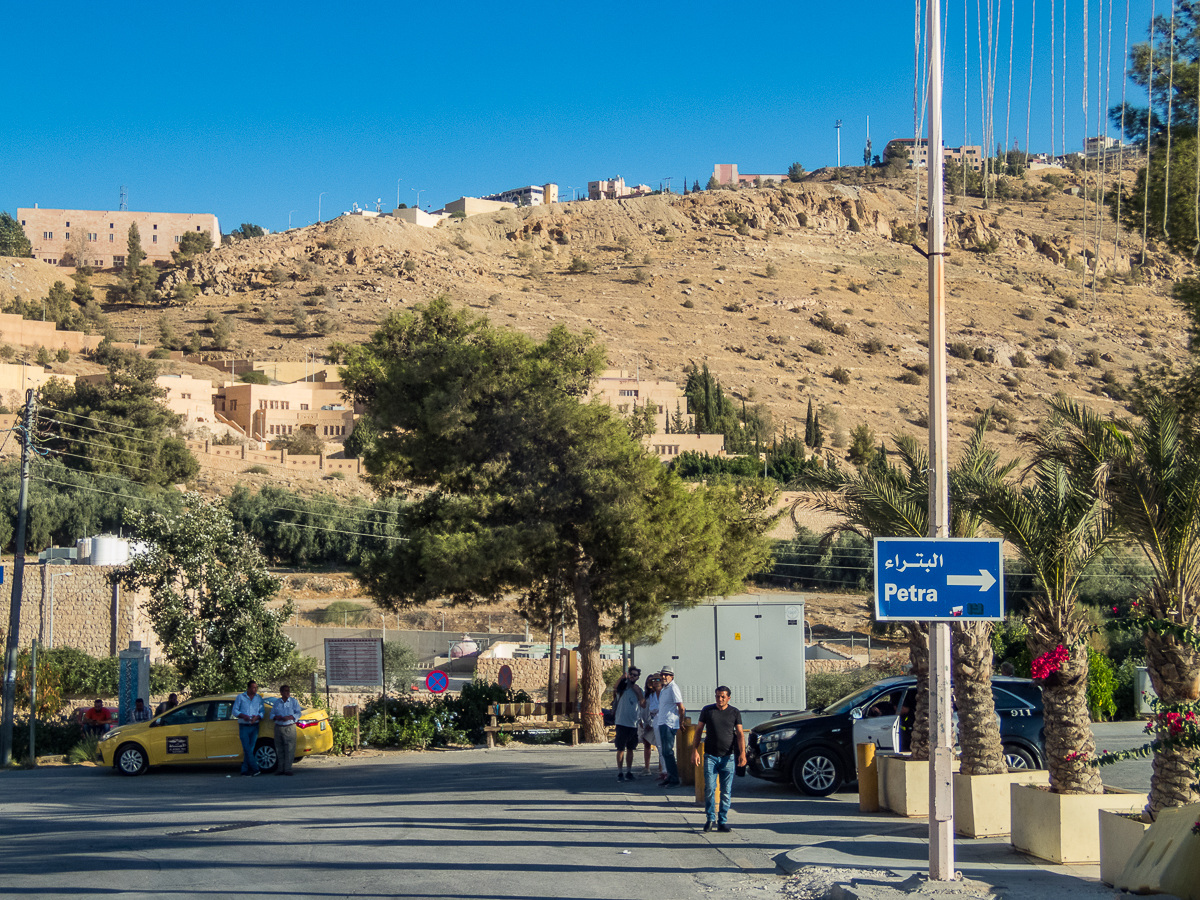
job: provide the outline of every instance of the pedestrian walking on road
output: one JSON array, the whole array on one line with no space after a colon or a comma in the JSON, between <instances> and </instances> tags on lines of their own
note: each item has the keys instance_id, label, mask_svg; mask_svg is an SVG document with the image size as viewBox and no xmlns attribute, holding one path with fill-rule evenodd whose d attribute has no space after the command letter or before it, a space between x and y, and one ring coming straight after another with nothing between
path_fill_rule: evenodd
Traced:
<instances>
[{"instance_id":1,"label":"pedestrian walking on road","mask_svg":"<svg viewBox=\"0 0 1200 900\"><path fill-rule=\"evenodd\" d=\"M639 713L639 740L643 742L644 752L644 767L642 773L643 777L650 775L651 747L657 744L657 736L654 721L658 706L658 693L661 686L660 676L655 672L647 677L645 696L645 702ZM661 753L659 763L659 774L662 775Z\"/></svg>"},{"instance_id":2,"label":"pedestrian walking on road","mask_svg":"<svg viewBox=\"0 0 1200 900\"><path fill-rule=\"evenodd\" d=\"M280 686L280 697L272 704L272 719L274 723L274 733L278 762L278 775L291 776L296 746L296 724L302 712L301 707L297 700L290 696L290 687L285 684Z\"/></svg>"},{"instance_id":3,"label":"pedestrian walking on road","mask_svg":"<svg viewBox=\"0 0 1200 900\"><path fill-rule=\"evenodd\" d=\"M703 707L693 738L692 749L693 765L701 765L701 737L703 733L703 755L706 820L703 830L709 833L714 827L720 832L732 831L727 821L731 801L735 757L737 767L745 767L747 763L741 712L730 704L731 694L729 687L720 686L715 689L715 703ZM718 808L715 794L719 779L720 800Z\"/></svg>"},{"instance_id":4,"label":"pedestrian walking on road","mask_svg":"<svg viewBox=\"0 0 1200 900\"><path fill-rule=\"evenodd\" d=\"M614 688L614 720L616 728L617 766L617 781L634 781L634 776L632 771L633 759L638 743L638 721L640 712L645 703L645 697L637 682L640 677L640 670L632 666ZM623 760L625 764L625 771L621 772Z\"/></svg>"},{"instance_id":5,"label":"pedestrian walking on road","mask_svg":"<svg viewBox=\"0 0 1200 900\"><path fill-rule=\"evenodd\" d=\"M667 773L667 778L663 783L664 787L680 786L681 782L675 754L675 737L680 727L685 711L680 690L674 682L673 668L665 665L660 673L663 685L659 695L659 708L655 719L660 741L659 751Z\"/></svg>"},{"instance_id":6,"label":"pedestrian walking on road","mask_svg":"<svg viewBox=\"0 0 1200 900\"><path fill-rule=\"evenodd\" d=\"M254 753L264 708L262 697L258 693L256 681L252 680L248 682L246 691L238 695L234 702L232 714L239 724L239 738L243 751L241 775L255 777L262 772L255 761Z\"/></svg>"}]
</instances>

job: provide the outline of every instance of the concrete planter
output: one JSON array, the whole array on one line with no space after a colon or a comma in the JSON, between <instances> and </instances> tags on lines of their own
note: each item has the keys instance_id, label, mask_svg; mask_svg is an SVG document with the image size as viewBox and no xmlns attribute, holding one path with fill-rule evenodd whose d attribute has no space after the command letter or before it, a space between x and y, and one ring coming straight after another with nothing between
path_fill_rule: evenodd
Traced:
<instances>
[{"instance_id":1,"label":"concrete planter","mask_svg":"<svg viewBox=\"0 0 1200 900\"><path fill-rule=\"evenodd\" d=\"M879 801L882 808L906 817L927 817L929 813L929 761L914 761L907 755L878 756ZM956 772L960 764L957 760L952 764Z\"/></svg>"},{"instance_id":2,"label":"concrete planter","mask_svg":"<svg viewBox=\"0 0 1200 900\"><path fill-rule=\"evenodd\" d=\"M1142 838L1149 824L1116 811L1102 809L1098 811L1099 823L1100 859L1100 878L1106 884L1115 886L1129 859Z\"/></svg>"},{"instance_id":3,"label":"concrete planter","mask_svg":"<svg viewBox=\"0 0 1200 900\"><path fill-rule=\"evenodd\" d=\"M973 838L1003 836L1011 833L1011 807L1010 784L1034 784L1049 785L1049 772L1044 770L1018 769L1005 774L991 775L966 775L959 773L953 775L955 834Z\"/></svg>"},{"instance_id":4,"label":"concrete planter","mask_svg":"<svg viewBox=\"0 0 1200 900\"><path fill-rule=\"evenodd\" d=\"M1147 801L1147 795L1108 787L1103 794L1057 794L1036 786L1014 784L1010 786L1011 808L1011 844L1016 849L1056 863L1095 863L1100 861L1099 809L1139 812Z\"/></svg>"}]
</instances>

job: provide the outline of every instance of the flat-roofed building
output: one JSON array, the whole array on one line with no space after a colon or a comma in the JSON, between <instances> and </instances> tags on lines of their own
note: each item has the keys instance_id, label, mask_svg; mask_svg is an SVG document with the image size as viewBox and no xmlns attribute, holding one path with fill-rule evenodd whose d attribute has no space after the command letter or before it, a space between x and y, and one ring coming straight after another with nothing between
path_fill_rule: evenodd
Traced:
<instances>
[{"instance_id":1,"label":"flat-roofed building","mask_svg":"<svg viewBox=\"0 0 1200 900\"><path fill-rule=\"evenodd\" d=\"M648 185L640 184L633 186L628 186L620 175L607 180L589 181L588 186L588 196L589 200L617 199L649 195L652 191Z\"/></svg>"},{"instance_id":2,"label":"flat-roofed building","mask_svg":"<svg viewBox=\"0 0 1200 900\"><path fill-rule=\"evenodd\" d=\"M535 206L549 204L558 202L558 185L554 183L548 183L543 185L529 185L516 188L490 195L486 195L480 199L511 204L517 206Z\"/></svg>"},{"instance_id":3,"label":"flat-roofed building","mask_svg":"<svg viewBox=\"0 0 1200 900\"><path fill-rule=\"evenodd\" d=\"M137 224L147 263L168 261L186 232L209 233L215 247L221 244L221 236L218 219L214 214L46 209L36 208L18 208L17 217L32 245L34 257L52 265L74 265L76 261L69 259L71 250L82 235L83 263L98 268L123 267L126 261L129 227Z\"/></svg>"},{"instance_id":4,"label":"flat-roofed building","mask_svg":"<svg viewBox=\"0 0 1200 900\"><path fill-rule=\"evenodd\" d=\"M976 171L982 170L982 147L977 145L965 145L958 147L951 147L943 146L943 159L967 165ZM928 164L928 141L924 138L916 139L905 138L889 141L888 146L902 147L909 152L909 168L925 168Z\"/></svg>"},{"instance_id":5,"label":"flat-roofed building","mask_svg":"<svg viewBox=\"0 0 1200 900\"><path fill-rule=\"evenodd\" d=\"M739 173L737 164L715 164L712 177L718 185L734 184L748 186L753 186L757 183L765 183L769 182L782 183L789 180L788 174Z\"/></svg>"},{"instance_id":6,"label":"flat-roofed building","mask_svg":"<svg viewBox=\"0 0 1200 900\"><path fill-rule=\"evenodd\" d=\"M292 435L298 430L308 429L325 442L343 443L352 431L355 419L355 410L350 402L344 399L342 385L338 382L297 382L290 384L230 384L219 388L214 399L215 411L219 421L224 420L236 425L246 436L254 440L267 442Z\"/></svg>"},{"instance_id":7,"label":"flat-roofed building","mask_svg":"<svg viewBox=\"0 0 1200 900\"><path fill-rule=\"evenodd\" d=\"M463 196L445 205L444 210L447 214L462 213L468 217L474 215L515 208L515 203Z\"/></svg>"}]
</instances>

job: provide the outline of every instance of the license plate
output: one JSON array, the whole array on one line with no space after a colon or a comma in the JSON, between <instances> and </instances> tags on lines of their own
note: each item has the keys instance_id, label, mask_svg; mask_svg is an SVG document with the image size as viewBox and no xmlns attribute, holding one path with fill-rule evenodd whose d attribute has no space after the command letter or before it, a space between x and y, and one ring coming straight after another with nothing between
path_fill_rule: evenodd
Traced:
<instances>
[{"instance_id":1,"label":"license plate","mask_svg":"<svg viewBox=\"0 0 1200 900\"><path fill-rule=\"evenodd\" d=\"M322 731L326 730L326 724L327 724L325 720L320 721L320 730Z\"/></svg>"}]
</instances>

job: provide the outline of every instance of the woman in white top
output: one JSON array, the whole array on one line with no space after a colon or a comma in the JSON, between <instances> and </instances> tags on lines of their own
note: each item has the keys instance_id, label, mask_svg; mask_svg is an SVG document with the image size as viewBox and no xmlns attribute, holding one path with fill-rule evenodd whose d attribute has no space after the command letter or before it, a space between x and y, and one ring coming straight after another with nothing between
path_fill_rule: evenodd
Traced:
<instances>
[{"instance_id":1,"label":"woman in white top","mask_svg":"<svg viewBox=\"0 0 1200 900\"><path fill-rule=\"evenodd\" d=\"M661 679L656 673L647 677L645 696L646 702L640 712L639 723L639 738L643 742L644 752L644 764L643 775L650 775L650 761L652 744L657 747L658 741L657 730L654 725L654 721L658 708L658 693L661 688ZM661 752L659 758L659 774L662 774Z\"/></svg>"}]
</instances>

